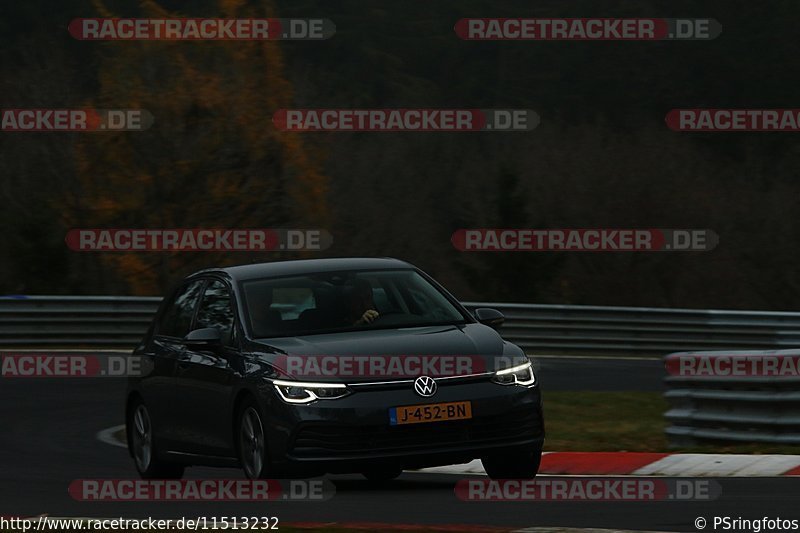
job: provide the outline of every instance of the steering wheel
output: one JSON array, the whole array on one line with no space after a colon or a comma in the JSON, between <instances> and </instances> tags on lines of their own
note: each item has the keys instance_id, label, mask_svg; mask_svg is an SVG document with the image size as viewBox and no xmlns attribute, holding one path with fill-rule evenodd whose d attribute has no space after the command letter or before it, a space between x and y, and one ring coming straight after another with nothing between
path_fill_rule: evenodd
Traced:
<instances>
[{"instance_id":1,"label":"steering wheel","mask_svg":"<svg viewBox=\"0 0 800 533\"><path fill-rule=\"evenodd\" d=\"M401 315L406 314L401 311L388 311L383 313L379 313L379 316L370 323L374 323L382 319L387 316L396 315Z\"/></svg>"}]
</instances>

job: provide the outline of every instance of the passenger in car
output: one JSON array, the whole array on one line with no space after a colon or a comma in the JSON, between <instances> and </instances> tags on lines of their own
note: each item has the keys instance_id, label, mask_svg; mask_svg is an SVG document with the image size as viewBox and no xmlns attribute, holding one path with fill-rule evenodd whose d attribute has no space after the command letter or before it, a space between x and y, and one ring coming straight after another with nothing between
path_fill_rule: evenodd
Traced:
<instances>
[{"instance_id":1,"label":"passenger in car","mask_svg":"<svg viewBox=\"0 0 800 533\"><path fill-rule=\"evenodd\" d=\"M252 303L249 307L253 329L256 337L266 336L282 330L282 316L279 310L271 309L272 301L272 291L268 290L263 292L257 300Z\"/></svg>"}]
</instances>

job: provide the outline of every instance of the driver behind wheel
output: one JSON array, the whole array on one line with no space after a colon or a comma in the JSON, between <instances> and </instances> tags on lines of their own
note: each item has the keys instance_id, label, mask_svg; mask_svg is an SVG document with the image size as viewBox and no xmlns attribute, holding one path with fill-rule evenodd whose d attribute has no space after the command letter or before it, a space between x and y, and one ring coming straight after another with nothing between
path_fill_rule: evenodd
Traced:
<instances>
[{"instance_id":1,"label":"driver behind wheel","mask_svg":"<svg viewBox=\"0 0 800 533\"><path fill-rule=\"evenodd\" d=\"M373 298L373 293L372 288L369 282L363 279L356 279L345 289L345 294L347 305L347 323L356 326L369 324L379 317Z\"/></svg>"}]
</instances>

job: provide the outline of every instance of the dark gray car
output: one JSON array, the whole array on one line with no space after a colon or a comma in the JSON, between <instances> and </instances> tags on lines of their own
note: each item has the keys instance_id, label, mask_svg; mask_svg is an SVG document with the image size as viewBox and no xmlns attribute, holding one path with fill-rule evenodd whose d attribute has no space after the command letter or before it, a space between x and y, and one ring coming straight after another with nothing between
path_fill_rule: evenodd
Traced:
<instances>
[{"instance_id":1,"label":"dark gray car","mask_svg":"<svg viewBox=\"0 0 800 533\"><path fill-rule=\"evenodd\" d=\"M146 478L180 477L186 465L241 466L249 478L360 472L370 479L391 479L406 469L461 463L479 458L492 478L531 478L537 473L544 436L540 389L530 361L520 348L503 340L496 330L504 318L494 309L477 309L474 316L433 279L409 264L395 259L321 259L281 262L205 270L189 276L162 304L147 334L134 353L142 357L147 373L129 380L126 409L128 444L138 472Z\"/></svg>"}]
</instances>

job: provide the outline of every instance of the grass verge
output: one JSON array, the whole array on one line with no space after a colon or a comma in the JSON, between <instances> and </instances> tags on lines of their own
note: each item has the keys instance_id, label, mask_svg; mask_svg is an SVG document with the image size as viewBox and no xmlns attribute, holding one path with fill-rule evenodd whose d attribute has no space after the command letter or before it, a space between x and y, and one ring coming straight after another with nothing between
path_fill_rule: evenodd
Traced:
<instances>
[{"instance_id":1,"label":"grass verge","mask_svg":"<svg viewBox=\"0 0 800 533\"><path fill-rule=\"evenodd\" d=\"M544 392L544 406L547 435L545 451L616 451L710 453L781 454L800 454L800 446L761 444L740 444L712 443L689 447L671 448L664 433L667 423L663 416L669 406L660 392Z\"/></svg>"}]
</instances>

